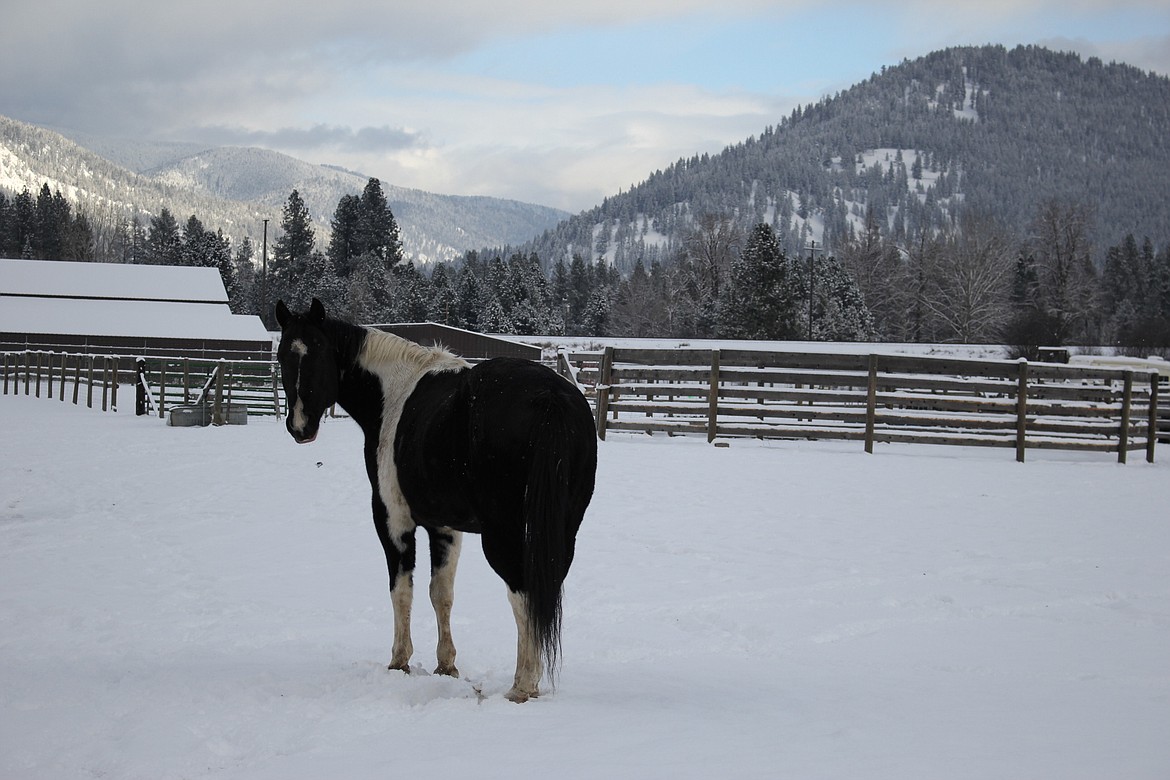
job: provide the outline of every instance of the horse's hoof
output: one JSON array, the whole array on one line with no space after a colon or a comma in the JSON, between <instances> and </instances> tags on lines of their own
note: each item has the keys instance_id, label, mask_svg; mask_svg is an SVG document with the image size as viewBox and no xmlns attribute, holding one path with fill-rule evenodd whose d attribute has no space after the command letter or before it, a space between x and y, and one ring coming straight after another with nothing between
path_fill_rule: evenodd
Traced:
<instances>
[{"instance_id":1,"label":"horse's hoof","mask_svg":"<svg viewBox=\"0 0 1170 780\"><path fill-rule=\"evenodd\" d=\"M527 692L515 687L514 687L505 694L505 698L516 703L524 703L533 698L537 698L539 695L538 691Z\"/></svg>"},{"instance_id":2,"label":"horse's hoof","mask_svg":"<svg viewBox=\"0 0 1170 780\"><path fill-rule=\"evenodd\" d=\"M400 671L410 675L411 671L408 663L403 663L399 664L391 663L387 668L391 671Z\"/></svg>"},{"instance_id":3,"label":"horse's hoof","mask_svg":"<svg viewBox=\"0 0 1170 780\"><path fill-rule=\"evenodd\" d=\"M434 669L434 674L452 677L457 679L460 677L459 670L453 665L444 665L441 664Z\"/></svg>"}]
</instances>

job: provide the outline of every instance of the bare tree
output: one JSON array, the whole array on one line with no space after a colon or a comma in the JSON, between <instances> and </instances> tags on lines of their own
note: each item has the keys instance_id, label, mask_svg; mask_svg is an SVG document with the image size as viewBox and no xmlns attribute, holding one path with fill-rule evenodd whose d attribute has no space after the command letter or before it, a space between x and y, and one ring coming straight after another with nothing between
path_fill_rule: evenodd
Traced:
<instances>
[{"instance_id":1,"label":"bare tree","mask_svg":"<svg viewBox=\"0 0 1170 780\"><path fill-rule=\"evenodd\" d=\"M1060 346L1084 334L1092 319L1092 306L1095 284L1095 272L1092 265L1090 236L1092 216L1089 207L1082 203L1052 199L1043 204L1034 223L1030 243L1036 279L1033 304L1046 318L1051 342Z\"/></svg>"},{"instance_id":2,"label":"bare tree","mask_svg":"<svg viewBox=\"0 0 1170 780\"><path fill-rule=\"evenodd\" d=\"M990 219L979 216L970 216L963 219L961 229L947 235L932 259L929 280L925 287L923 301L932 318L938 323L942 340L964 343L979 343L996 340L1009 320L1012 312L1009 295L1015 264L1015 248L1004 230Z\"/></svg>"},{"instance_id":3,"label":"bare tree","mask_svg":"<svg viewBox=\"0 0 1170 780\"><path fill-rule=\"evenodd\" d=\"M741 238L735 222L730 216L708 213L701 216L684 240L684 251L699 276L698 282L704 291L713 301L718 299L722 283L729 271L732 259L740 250Z\"/></svg>"}]
</instances>

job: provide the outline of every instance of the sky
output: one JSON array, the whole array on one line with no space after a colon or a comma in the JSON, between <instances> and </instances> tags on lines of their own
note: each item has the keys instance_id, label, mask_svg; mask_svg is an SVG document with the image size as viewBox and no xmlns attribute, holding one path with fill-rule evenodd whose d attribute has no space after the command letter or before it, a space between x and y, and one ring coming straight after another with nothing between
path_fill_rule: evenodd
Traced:
<instances>
[{"instance_id":1,"label":"sky","mask_svg":"<svg viewBox=\"0 0 1170 780\"><path fill-rule=\"evenodd\" d=\"M581 212L683 157L715 152L759 133L799 106L848 88L888 66L951 46L1036 44L1170 75L1170 0L999 0L946 4L925 0L816 3L804 0L593 0L586 4L531 0L364 0L209 0L178 4L129 0L1 0L0 115L53 128L110 137L270 148L315 163L339 165L391 184L447 194L497 196Z\"/></svg>"}]
</instances>

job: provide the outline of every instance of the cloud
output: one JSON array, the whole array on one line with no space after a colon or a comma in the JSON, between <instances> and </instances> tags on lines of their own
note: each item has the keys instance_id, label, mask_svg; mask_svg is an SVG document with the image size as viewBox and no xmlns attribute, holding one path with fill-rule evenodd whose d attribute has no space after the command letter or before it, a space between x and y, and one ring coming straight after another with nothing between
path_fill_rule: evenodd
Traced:
<instances>
[{"instance_id":1,"label":"cloud","mask_svg":"<svg viewBox=\"0 0 1170 780\"><path fill-rule=\"evenodd\" d=\"M364 154L393 153L402 150L426 147L420 134L387 125L376 127L369 126L356 129L344 126L316 124L308 127L285 127L274 130L250 129L241 127L207 126L191 128L187 133L193 138L213 145L234 146L255 146L289 150L330 150L343 153Z\"/></svg>"},{"instance_id":2,"label":"cloud","mask_svg":"<svg viewBox=\"0 0 1170 780\"><path fill-rule=\"evenodd\" d=\"M914 0L875 4L846 1L830 13L810 0L725 0L716 10L709 0L592 0L588 3L550 3L545 0L496 0L492 4L450 0L331 0L204 0L198 3L144 3L139 0L7 0L0 26L0 112L18 119L101 135L268 147L314 162L340 164L400 185L461 194L488 194L542 202L573 210L587 207L684 156L717 151L774 123L797 103L813 102L830 89L845 89L884 66L949 45L1040 43L1170 73L1170 13L1163 0L996 0L966 6Z\"/></svg>"},{"instance_id":3,"label":"cloud","mask_svg":"<svg viewBox=\"0 0 1170 780\"><path fill-rule=\"evenodd\" d=\"M1123 62L1143 70L1164 75L1170 75L1170 34L1159 36L1142 36L1124 40L1116 40L1090 41L1084 38L1073 38L1055 37L1038 41L1041 45L1055 50L1076 52L1083 58L1096 57L1104 62Z\"/></svg>"}]
</instances>

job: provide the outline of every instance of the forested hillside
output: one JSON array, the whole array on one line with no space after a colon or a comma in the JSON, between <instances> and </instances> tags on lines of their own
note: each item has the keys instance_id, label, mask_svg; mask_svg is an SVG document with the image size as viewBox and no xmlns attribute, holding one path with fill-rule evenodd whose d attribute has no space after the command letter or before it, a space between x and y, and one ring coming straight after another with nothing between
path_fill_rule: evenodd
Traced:
<instances>
[{"instance_id":1,"label":"forested hillside","mask_svg":"<svg viewBox=\"0 0 1170 780\"><path fill-rule=\"evenodd\" d=\"M1021 235L1027 231L1042 203L1055 197L1075 198L1092 211L1091 238L1099 252L1128 235L1170 237L1170 206L1165 195L1170 168L1170 80L1129 67L1031 47L951 48L891 67L848 90L797 110L761 133L714 156L703 155L681 160L520 248L553 262L560 256L604 254L627 274L639 258L646 266L678 255L699 218L709 214L732 219L743 233L761 221L773 225L789 255L814 241L834 252L866 230L866 215L872 212L884 238L911 242L921 231L953 225L962 213L975 213Z\"/></svg>"}]
</instances>

